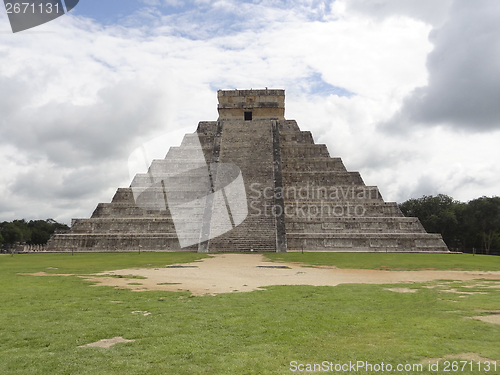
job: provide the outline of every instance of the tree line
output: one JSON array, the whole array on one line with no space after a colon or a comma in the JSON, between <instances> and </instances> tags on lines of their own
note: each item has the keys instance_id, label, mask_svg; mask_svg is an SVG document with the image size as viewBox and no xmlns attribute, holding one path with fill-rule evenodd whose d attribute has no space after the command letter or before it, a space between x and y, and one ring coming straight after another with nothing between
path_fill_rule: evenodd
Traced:
<instances>
[{"instance_id":1,"label":"tree line","mask_svg":"<svg viewBox=\"0 0 500 375\"><path fill-rule=\"evenodd\" d=\"M435 196L426 196L416 199L410 199L398 205L405 216L418 217L426 231L430 233L440 233L449 249L466 252L470 252L474 249L482 253L489 254L500 251L500 197L481 197L465 203L455 200L451 197L443 194Z\"/></svg>"},{"instance_id":2,"label":"tree line","mask_svg":"<svg viewBox=\"0 0 500 375\"><path fill-rule=\"evenodd\" d=\"M59 223L52 219L42 220L31 220L28 222L23 219L21 220L15 220L11 222L3 221L5 222L0 223L0 248L5 247L10 247L20 243L25 243L29 245L45 245L53 233L57 230L70 230L67 225Z\"/></svg>"}]
</instances>

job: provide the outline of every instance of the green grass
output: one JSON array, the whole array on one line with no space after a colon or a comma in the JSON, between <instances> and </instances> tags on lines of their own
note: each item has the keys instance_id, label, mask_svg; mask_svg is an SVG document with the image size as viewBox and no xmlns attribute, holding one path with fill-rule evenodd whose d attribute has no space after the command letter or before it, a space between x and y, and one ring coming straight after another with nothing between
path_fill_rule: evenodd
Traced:
<instances>
[{"instance_id":1,"label":"green grass","mask_svg":"<svg viewBox=\"0 0 500 375\"><path fill-rule=\"evenodd\" d=\"M69 254L18 254L13 257L9 255L0 255L0 266L2 270L13 273L20 272L36 272L43 271L47 273L60 274L70 273L73 274L87 274L119 269L132 268L132 267L143 268L153 268L164 267L176 263L184 263L196 261L208 257L208 255L193 253L186 253L182 252L174 253L145 252L141 253L76 253L73 255Z\"/></svg>"},{"instance_id":2,"label":"green grass","mask_svg":"<svg viewBox=\"0 0 500 375\"><path fill-rule=\"evenodd\" d=\"M417 289L417 293L394 293L384 289L395 285L374 285L348 284L334 287L292 286L273 286L261 291L198 297L182 292L139 292L102 286L90 287L90 282L74 276L37 277L17 274L21 272L40 272L84 274L133 267L163 267L168 264L191 261L202 258L197 254L169 253L132 254L45 254L0 256L0 374L290 374L290 361L305 363L364 361L372 363L413 364L425 358L438 358L451 353L476 352L487 358L500 359L500 326L464 318L488 313L475 310L500 310L500 289L477 286L478 282L440 282L396 285ZM116 336L137 340L131 343L118 344L110 348L78 348L78 346ZM450 288L487 293L461 296L457 294L444 292ZM500 366L498 362L497 372L461 371L454 374L499 374ZM442 362L438 372L418 372L424 374L445 374ZM149 311L152 315L132 314L133 311ZM417 372L396 372L400 374L413 374ZM383 264L397 268L395 263ZM364 263L359 259L350 263ZM441 285L432 289L425 286Z\"/></svg>"},{"instance_id":3,"label":"green grass","mask_svg":"<svg viewBox=\"0 0 500 375\"><path fill-rule=\"evenodd\" d=\"M327 265L350 269L380 269L403 270L421 270L425 269L446 270L469 270L492 271L500 271L500 257L496 256L461 254L437 254L407 253L344 253L322 252L292 252L290 253L266 253L265 257L273 261L297 262L312 265Z\"/></svg>"}]
</instances>

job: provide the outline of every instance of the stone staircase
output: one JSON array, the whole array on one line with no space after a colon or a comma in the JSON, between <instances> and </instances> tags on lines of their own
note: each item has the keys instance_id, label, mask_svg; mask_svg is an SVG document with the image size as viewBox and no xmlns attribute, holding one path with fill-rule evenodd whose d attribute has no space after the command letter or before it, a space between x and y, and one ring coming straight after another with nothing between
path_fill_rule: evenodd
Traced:
<instances>
[{"instance_id":1,"label":"stone staircase","mask_svg":"<svg viewBox=\"0 0 500 375\"><path fill-rule=\"evenodd\" d=\"M252 207L274 206L274 197L266 198L263 193L259 198L252 190L252 185L254 190L262 191L266 189L274 191L273 164L272 120L254 120L250 122L242 120L227 120L222 122L219 162L233 164L239 167L243 177L248 203L248 215L244 222L229 232L209 241L209 251L226 252L246 252L255 251L259 252L276 251L276 239L275 218L272 216L256 215Z\"/></svg>"}]
</instances>

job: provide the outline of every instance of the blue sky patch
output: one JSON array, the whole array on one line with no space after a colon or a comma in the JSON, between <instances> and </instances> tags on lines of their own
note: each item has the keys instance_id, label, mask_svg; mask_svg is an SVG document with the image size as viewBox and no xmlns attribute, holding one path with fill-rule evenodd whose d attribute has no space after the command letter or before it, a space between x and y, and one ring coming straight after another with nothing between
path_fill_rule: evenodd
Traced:
<instances>
[{"instance_id":1,"label":"blue sky patch","mask_svg":"<svg viewBox=\"0 0 500 375\"><path fill-rule=\"evenodd\" d=\"M316 72L309 76L307 79L310 89L311 94L323 96L336 95L340 97L345 97L350 98L356 94L342 87L335 86L328 83L323 80L321 74Z\"/></svg>"}]
</instances>

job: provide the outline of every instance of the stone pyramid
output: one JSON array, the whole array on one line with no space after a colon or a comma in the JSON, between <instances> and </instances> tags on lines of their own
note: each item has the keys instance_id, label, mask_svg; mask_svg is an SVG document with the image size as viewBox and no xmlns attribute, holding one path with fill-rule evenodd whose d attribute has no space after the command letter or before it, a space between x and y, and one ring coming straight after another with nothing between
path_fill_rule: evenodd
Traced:
<instances>
[{"instance_id":1,"label":"stone pyramid","mask_svg":"<svg viewBox=\"0 0 500 375\"><path fill-rule=\"evenodd\" d=\"M48 251L181 251L218 252L355 251L378 252L449 252L440 235L426 233L418 219L403 216L396 203L384 201L376 186L366 186L358 172L348 172L340 158L330 156L325 144L315 144L310 132L300 130L296 122L284 118L285 90L267 90L218 90L219 121L200 122L195 133L186 134L180 146L170 148L164 160L153 160L147 173L136 175L130 187L118 189L111 203L100 203L89 219L73 219L70 232L56 234L49 240Z\"/></svg>"}]
</instances>

